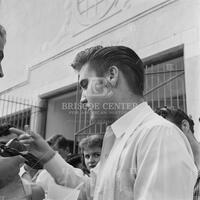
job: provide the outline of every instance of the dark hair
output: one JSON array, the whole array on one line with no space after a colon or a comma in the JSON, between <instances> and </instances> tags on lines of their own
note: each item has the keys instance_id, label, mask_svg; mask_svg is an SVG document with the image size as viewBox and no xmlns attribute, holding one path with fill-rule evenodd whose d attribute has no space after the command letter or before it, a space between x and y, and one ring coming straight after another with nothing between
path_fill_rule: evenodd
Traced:
<instances>
[{"instance_id":1,"label":"dark hair","mask_svg":"<svg viewBox=\"0 0 200 200\"><path fill-rule=\"evenodd\" d=\"M67 159L67 163L71 165L76 168L80 168L83 172L84 174L89 175L90 173L90 172L87 168L84 161L83 156L82 154L71 154L73 155L69 155Z\"/></svg>"},{"instance_id":2,"label":"dark hair","mask_svg":"<svg viewBox=\"0 0 200 200\"><path fill-rule=\"evenodd\" d=\"M104 47L99 45L97 46L91 47L79 52L76 56L72 64L71 65L75 70L79 71L82 67L82 66L88 62L89 62L90 58L94 53L103 48Z\"/></svg>"},{"instance_id":3,"label":"dark hair","mask_svg":"<svg viewBox=\"0 0 200 200\"><path fill-rule=\"evenodd\" d=\"M72 153L73 151L73 146L74 142L71 140L69 140L64 137L61 137L57 139L56 143L58 147L58 148L62 149L66 149L68 147L69 148L69 152Z\"/></svg>"},{"instance_id":4,"label":"dark hair","mask_svg":"<svg viewBox=\"0 0 200 200\"><path fill-rule=\"evenodd\" d=\"M9 130L9 128L14 127L13 125L9 124L5 124L7 123L3 124L0 126L0 137L6 136L11 134Z\"/></svg>"},{"instance_id":5,"label":"dark hair","mask_svg":"<svg viewBox=\"0 0 200 200\"><path fill-rule=\"evenodd\" d=\"M73 63L72 66L75 70L79 71L83 65L87 63L94 68L94 69L97 73L98 76L102 76L106 73L109 68L109 67L114 65L118 67L118 69L122 72L125 77L128 84L131 90L134 94L143 96L144 84L144 65L143 63L137 54L131 49L127 47L123 46L110 46L108 47L96 46L87 49L77 54Z\"/></svg>"},{"instance_id":6,"label":"dark hair","mask_svg":"<svg viewBox=\"0 0 200 200\"><path fill-rule=\"evenodd\" d=\"M60 134L55 134L57 135L54 135L47 139L47 143L51 146L54 146L56 142L59 137L64 137Z\"/></svg>"},{"instance_id":7,"label":"dark hair","mask_svg":"<svg viewBox=\"0 0 200 200\"><path fill-rule=\"evenodd\" d=\"M3 40L4 44L6 43L6 31L4 27L0 24L0 36Z\"/></svg>"},{"instance_id":8,"label":"dark hair","mask_svg":"<svg viewBox=\"0 0 200 200\"><path fill-rule=\"evenodd\" d=\"M51 138L47 140L47 143L52 147L57 145L57 147L64 150L68 147L71 154L73 151L73 144L74 144L72 140L70 140L66 139L63 135L59 134L52 136Z\"/></svg>"},{"instance_id":9,"label":"dark hair","mask_svg":"<svg viewBox=\"0 0 200 200\"><path fill-rule=\"evenodd\" d=\"M92 148L93 148L97 147L102 148L103 140L103 136L99 135L92 135L90 136L85 138L80 141L79 146L82 152L87 149Z\"/></svg>"},{"instance_id":10,"label":"dark hair","mask_svg":"<svg viewBox=\"0 0 200 200\"><path fill-rule=\"evenodd\" d=\"M74 167L77 167L75 168L79 167L80 164L82 164L82 155L80 154L72 154L70 155L69 155L67 159L67 163L68 163Z\"/></svg>"},{"instance_id":11,"label":"dark hair","mask_svg":"<svg viewBox=\"0 0 200 200\"><path fill-rule=\"evenodd\" d=\"M181 125L183 120L187 120L189 124L191 132L194 133L194 122L185 112L180 109L176 109L164 107L162 108L160 108L155 112L165 118L169 119L171 121L181 129Z\"/></svg>"}]
</instances>

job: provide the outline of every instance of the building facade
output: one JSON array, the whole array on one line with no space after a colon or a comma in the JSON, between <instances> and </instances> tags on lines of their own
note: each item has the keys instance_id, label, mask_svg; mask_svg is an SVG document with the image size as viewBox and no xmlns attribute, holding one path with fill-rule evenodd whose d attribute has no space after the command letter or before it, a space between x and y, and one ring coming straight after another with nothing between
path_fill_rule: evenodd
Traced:
<instances>
[{"instance_id":1,"label":"building facade","mask_svg":"<svg viewBox=\"0 0 200 200\"><path fill-rule=\"evenodd\" d=\"M40 1L30 0L12 1L0 0L0 21L6 28L11 41L7 44L6 51L13 61L5 60L3 64L14 68L16 63L21 66L19 70L20 77L9 73L18 80L14 82L1 80L1 100L0 107L5 107L1 114L1 122L12 118L16 115L23 117L23 113L28 113L30 126L47 138L56 133L61 133L69 139L75 139L75 135L90 134L97 132L103 133L105 129L105 124L90 125L88 113L76 107L80 98L80 91L77 85L78 76L73 70L70 65L76 53L88 47L96 45L125 45L135 50L145 63L145 98L153 109L163 106L168 106L182 109L192 116L195 123L195 136L200 139L200 58L200 21L199 16L200 4L199 0L103 0L52 0ZM11 98L17 98L32 99L39 104L24 103L22 107L12 108L10 102L20 103ZM21 127L25 124L25 120L21 120ZM14 50L9 50L15 44ZM18 48L20 52L16 55Z\"/></svg>"}]
</instances>

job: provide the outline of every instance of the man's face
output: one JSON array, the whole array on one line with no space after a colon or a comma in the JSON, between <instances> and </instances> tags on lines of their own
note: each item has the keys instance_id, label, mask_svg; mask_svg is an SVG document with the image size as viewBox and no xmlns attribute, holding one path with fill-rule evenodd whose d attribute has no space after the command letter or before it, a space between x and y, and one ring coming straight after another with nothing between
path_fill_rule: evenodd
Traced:
<instances>
[{"instance_id":1,"label":"man's face","mask_svg":"<svg viewBox=\"0 0 200 200\"><path fill-rule=\"evenodd\" d=\"M106 108L108 108L107 103L112 101L112 91L106 86L108 85L105 78L101 77L98 77L95 71L87 64L85 64L81 69L79 73L80 75L80 85L82 89L81 103L85 104L85 105L90 113L91 120L95 122L95 121L99 121L106 120L106 118L110 119L109 116L109 109Z\"/></svg>"},{"instance_id":2,"label":"man's face","mask_svg":"<svg viewBox=\"0 0 200 200\"><path fill-rule=\"evenodd\" d=\"M84 155L84 161L86 166L88 170L90 170L96 166L100 159L101 152L101 148L99 147L95 147L93 148L88 148L86 151L85 149L83 153Z\"/></svg>"},{"instance_id":3,"label":"man's face","mask_svg":"<svg viewBox=\"0 0 200 200\"><path fill-rule=\"evenodd\" d=\"M4 55L3 51L4 47L4 42L2 37L0 35L0 78L3 77L3 72L1 64L1 62L3 59Z\"/></svg>"}]
</instances>

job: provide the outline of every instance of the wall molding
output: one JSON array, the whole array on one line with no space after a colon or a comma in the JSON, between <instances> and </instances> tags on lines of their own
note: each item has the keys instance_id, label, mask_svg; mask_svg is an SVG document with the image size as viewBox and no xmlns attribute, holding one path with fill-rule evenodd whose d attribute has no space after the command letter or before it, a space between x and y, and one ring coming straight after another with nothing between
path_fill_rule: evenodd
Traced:
<instances>
[{"instance_id":1,"label":"wall molding","mask_svg":"<svg viewBox=\"0 0 200 200\"><path fill-rule=\"evenodd\" d=\"M163 2L150 8L139 14L129 18L120 23L109 28L89 38L82 41L81 41L75 45L70 47L69 48L62 51L37 63L28 68L28 74L26 80L19 83L7 89L0 92L0 95L2 95L10 92L16 89L24 86L30 83L30 81L31 71L32 71L41 67L46 64L63 56L81 47L82 46L84 46L91 42L92 42L106 35L107 34L112 32L118 29L143 17L171 4L180 0L167 0ZM96 24L92 25L94 26L105 20L102 20Z\"/></svg>"}]
</instances>

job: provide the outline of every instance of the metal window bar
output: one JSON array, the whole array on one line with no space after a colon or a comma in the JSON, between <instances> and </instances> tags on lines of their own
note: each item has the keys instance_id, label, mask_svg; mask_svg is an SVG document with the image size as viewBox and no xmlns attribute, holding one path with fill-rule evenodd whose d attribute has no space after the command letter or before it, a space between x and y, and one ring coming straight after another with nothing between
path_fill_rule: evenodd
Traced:
<instances>
[{"instance_id":1,"label":"metal window bar","mask_svg":"<svg viewBox=\"0 0 200 200\"><path fill-rule=\"evenodd\" d=\"M9 106L7 105L5 110L5 113L8 113L8 110ZM8 105L9 98L9 96L7 96L7 102ZM8 119L7 118L5 119L6 121L5 120L6 124Z\"/></svg>"},{"instance_id":2,"label":"metal window bar","mask_svg":"<svg viewBox=\"0 0 200 200\"><path fill-rule=\"evenodd\" d=\"M160 87L157 91L158 107L160 107ZM160 78L159 74L157 74L157 85L161 84L160 83ZM159 72L159 68L157 65L157 73L160 73Z\"/></svg>"},{"instance_id":3,"label":"metal window bar","mask_svg":"<svg viewBox=\"0 0 200 200\"><path fill-rule=\"evenodd\" d=\"M21 129L24 129L23 124L24 126L24 116L26 112L22 112L21 127ZM23 101L24 105L25 103L25 98Z\"/></svg>"},{"instance_id":4,"label":"metal window bar","mask_svg":"<svg viewBox=\"0 0 200 200\"><path fill-rule=\"evenodd\" d=\"M84 127L88 126L87 125L87 113L85 109L84 111Z\"/></svg>"},{"instance_id":5,"label":"metal window bar","mask_svg":"<svg viewBox=\"0 0 200 200\"><path fill-rule=\"evenodd\" d=\"M17 106L16 102L18 102L18 98L16 96L14 104L15 106L14 113L17 113ZM13 125L16 126L16 122L15 124L16 121L16 118L17 116L18 115L14 114Z\"/></svg>"},{"instance_id":6,"label":"metal window bar","mask_svg":"<svg viewBox=\"0 0 200 200\"><path fill-rule=\"evenodd\" d=\"M170 81L169 84L170 98L170 106L173 107L173 100L172 95L173 97L172 90L172 85L173 81ZM169 76L170 77L172 77L172 73L170 69ZM169 64L168 67L170 66Z\"/></svg>"},{"instance_id":7,"label":"metal window bar","mask_svg":"<svg viewBox=\"0 0 200 200\"><path fill-rule=\"evenodd\" d=\"M37 106L36 104L32 104L32 105L25 99L15 97L6 95L2 95L0 98L0 104L2 112L0 114L0 125L1 125L6 122L7 123L9 123L17 127L18 128L23 129L24 127L24 125L30 125L31 121L30 120L31 117L35 127L36 123L36 115L34 115L38 112L40 112L41 107ZM32 109L32 113L31 111Z\"/></svg>"},{"instance_id":8,"label":"metal window bar","mask_svg":"<svg viewBox=\"0 0 200 200\"><path fill-rule=\"evenodd\" d=\"M184 93L185 89L185 81L182 81L182 85L183 99L183 106L185 112L186 110L186 97Z\"/></svg>"},{"instance_id":9,"label":"metal window bar","mask_svg":"<svg viewBox=\"0 0 200 200\"><path fill-rule=\"evenodd\" d=\"M14 107L12 102L11 107L10 111L12 114L13 110ZM12 122L12 115L10 115L9 121ZM14 97L12 97L11 100L12 101L14 100Z\"/></svg>"},{"instance_id":10,"label":"metal window bar","mask_svg":"<svg viewBox=\"0 0 200 200\"><path fill-rule=\"evenodd\" d=\"M151 101L152 109L154 109L154 104L153 91L151 94ZM151 88L153 88L153 77L154 75L152 75L151 78ZM153 66L152 64L150 68L152 73L153 74Z\"/></svg>"},{"instance_id":11,"label":"metal window bar","mask_svg":"<svg viewBox=\"0 0 200 200\"><path fill-rule=\"evenodd\" d=\"M176 85L176 95L177 103L177 107L179 107L179 95L178 84L178 80L177 78ZM178 66L176 64L176 70L178 70ZM177 71L175 75L179 74L178 73Z\"/></svg>"},{"instance_id":12,"label":"metal window bar","mask_svg":"<svg viewBox=\"0 0 200 200\"><path fill-rule=\"evenodd\" d=\"M19 127L20 113L18 110L17 115L17 117L16 126ZM17 103L18 107L19 111L21 109L21 104L18 104L20 102L21 98L20 98Z\"/></svg>"},{"instance_id":13,"label":"metal window bar","mask_svg":"<svg viewBox=\"0 0 200 200\"><path fill-rule=\"evenodd\" d=\"M82 127L81 125L82 123L82 116L81 118L82 114L82 110L80 108L79 115L79 131Z\"/></svg>"},{"instance_id":14,"label":"metal window bar","mask_svg":"<svg viewBox=\"0 0 200 200\"><path fill-rule=\"evenodd\" d=\"M103 123L101 123L100 126L100 134L104 133L103 132L103 128L102 130L103 126Z\"/></svg>"},{"instance_id":15,"label":"metal window bar","mask_svg":"<svg viewBox=\"0 0 200 200\"><path fill-rule=\"evenodd\" d=\"M5 102L6 101L3 101L2 106L2 117L4 114ZM1 124L2 123L4 123L2 118ZM1 100L4 98L6 97L2 97Z\"/></svg>"},{"instance_id":16,"label":"metal window bar","mask_svg":"<svg viewBox=\"0 0 200 200\"><path fill-rule=\"evenodd\" d=\"M31 108L31 119L32 127L35 127L35 119L34 121L35 114L35 110L34 106L32 107ZM33 100L31 100L31 104L33 105Z\"/></svg>"},{"instance_id":17,"label":"metal window bar","mask_svg":"<svg viewBox=\"0 0 200 200\"><path fill-rule=\"evenodd\" d=\"M184 111L188 111L186 109L186 96L185 92L186 90L185 86L185 82L186 81L182 80L182 86L183 100L183 105ZM180 67L181 65L184 71L184 63L183 58L180 62Z\"/></svg>"},{"instance_id":18,"label":"metal window bar","mask_svg":"<svg viewBox=\"0 0 200 200\"><path fill-rule=\"evenodd\" d=\"M184 74L184 72L181 73L173 77L158 85L146 92L147 93L143 95L145 96L152 93L152 92L156 90L162 86L164 86L169 83L171 83L169 82L176 79Z\"/></svg>"},{"instance_id":19,"label":"metal window bar","mask_svg":"<svg viewBox=\"0 0 200 200\"><path fill-rule=\"evenodd\" d=\"M164 107L166 104L166 88L164 87L163 86L164 90ZM166 73L164 73L164 77L164 81L166 81ZM163 65L164 72L166 71L165 67L167 66Z\"/></svg>"},{"instance_id":20,"label":"metal window bar","mask_svg":"<svg viewBox=\"0 0 200 200\"><path fill-rule=\"evenodd\" d=\"M25 113L25 125L28 125L30 122L30 120L28 120L28 116L30 116L28 109ZM27 101L28 105L29 103L29 101L25 100L25 105Z\"/></svg>"}]
</instances>

